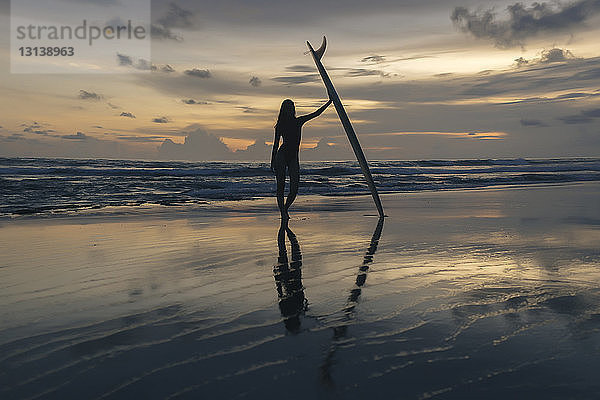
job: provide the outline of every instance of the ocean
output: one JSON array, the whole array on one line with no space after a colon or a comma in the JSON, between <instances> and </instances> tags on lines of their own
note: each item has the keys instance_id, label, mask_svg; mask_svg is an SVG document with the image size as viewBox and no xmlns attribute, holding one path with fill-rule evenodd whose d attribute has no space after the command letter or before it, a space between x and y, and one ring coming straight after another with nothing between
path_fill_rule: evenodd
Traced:
<instances>
[{"instance_id":1,"label":"ocean","mask_svg":"<svg viewBox=\"0 0 600 400\"><path fill-rule=\"evenodd\" d=\"M301 195L292 208L291 220L283 226L275 202L272 197L275 179L264 163L210 163L35 159L1 159L0 278L0 399L273 399L362 399L366 398L439 399L598 399L600 358L600 177L598 159L397 161L371 162L381 196L387 218L378 220L359 168L351 162L303 162Z\"/></svg>"},{"instance_id":2,"label":"ocean","mask_svg":"<svg viewBox=\"0 0 600 400\"><path fill-rule=\"evenodd\" d=\"M243 200L275 196L274 176L266 162L212 162L144 161L96 159L6 158L0 158L0 216L37 215L72 213L108 207L134 207L144 205L179 206L203 204L221 200ZM600 181L600 158L519 159L426 160L406 161L370 161L371 170L380 193L386 193L490 187L501 185L520 185ZM350 196L370 193L356 161L301 162L300 195L313 194L328 196Z\"/></svg>"}]
</instances>

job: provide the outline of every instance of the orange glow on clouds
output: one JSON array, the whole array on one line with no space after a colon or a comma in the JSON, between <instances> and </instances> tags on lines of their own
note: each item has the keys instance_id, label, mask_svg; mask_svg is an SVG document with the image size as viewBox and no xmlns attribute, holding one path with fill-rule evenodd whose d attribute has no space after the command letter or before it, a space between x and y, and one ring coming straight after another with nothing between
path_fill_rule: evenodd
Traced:
<instances>
[{"instance_id":1,"label":"orange glow on clouds","mask_svg":"<svg viewBox=\"0 0 600 400\"><path fill-rule=\"evenodd\" d=\"M499 131L497 132L451 132L429 131L403 131L399 132L375 133L370 133L364 134L370 136L388 136L411 135L438 135L454 137L459 138L488 139L502 139L508 135L508 133Z\"/></svg>"}]
</instances>

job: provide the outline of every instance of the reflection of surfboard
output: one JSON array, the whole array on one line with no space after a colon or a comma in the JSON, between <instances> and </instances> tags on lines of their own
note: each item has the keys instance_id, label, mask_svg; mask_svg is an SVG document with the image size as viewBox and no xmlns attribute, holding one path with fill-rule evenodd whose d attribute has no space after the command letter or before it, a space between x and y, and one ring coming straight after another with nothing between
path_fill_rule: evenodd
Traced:
<instances>
[{"instance_id":1,"label":"reflection of surfboard","mask_svg":"<svg viewBox=\"0 0 600 400\"><path fill-rule=\"evenodd\" d=\"M323 42L319 49L315 51L309 42L306 41L312 55L318 70L327 89L330 97L333 103L359 163L379 213L380 217L384 216L382 205L376 188L366 159L355 132L339 97L325 69L320 60L325 51L327 38L323 37Z\"/></svg>"}]
</instances>

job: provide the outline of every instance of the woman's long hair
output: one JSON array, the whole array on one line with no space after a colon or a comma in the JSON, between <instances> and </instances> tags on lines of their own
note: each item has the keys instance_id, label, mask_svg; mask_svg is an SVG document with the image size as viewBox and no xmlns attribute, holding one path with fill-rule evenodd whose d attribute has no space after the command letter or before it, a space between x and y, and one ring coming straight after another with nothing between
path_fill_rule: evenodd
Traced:
<instances>
[{"instance_id":1,"label":"woman's long hair","mask_svg":"<svg viewBox=\"0 0 600 400\"><path fill-rule=\"evenodd\" d=\"M293 101L289 99L285 99L282 103L275 128L283 128L289 125L295 121L295 106Z\"/></svg>"}]
</instances>

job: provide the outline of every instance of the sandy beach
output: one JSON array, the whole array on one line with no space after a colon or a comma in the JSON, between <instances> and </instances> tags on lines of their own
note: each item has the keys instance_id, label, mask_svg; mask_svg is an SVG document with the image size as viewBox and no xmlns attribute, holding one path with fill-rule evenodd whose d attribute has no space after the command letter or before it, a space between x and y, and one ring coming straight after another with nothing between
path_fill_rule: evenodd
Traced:
<instances>
[{"instance_id":1,"label":"sandy beach","mask_svg":"<svg viewBox=\"0 0 600 400\"><path fill-rule=\"evenodd\" d=\"M55 217L23 217L0 220L0 396L4 399L188 398L221 399L244 398L380 398L384 394L396 393L398 398L593 398L600 390L597 374L600 363L600 184L594 183L422 192L382 195L387 218L380 224L369 196L342 197L300 196L291 211L290 232L281 231L274 199L215 202L203 206L97 210L84 215ZM278 241L286 246L286 258Z\"/></svg>"}]
</instances>

